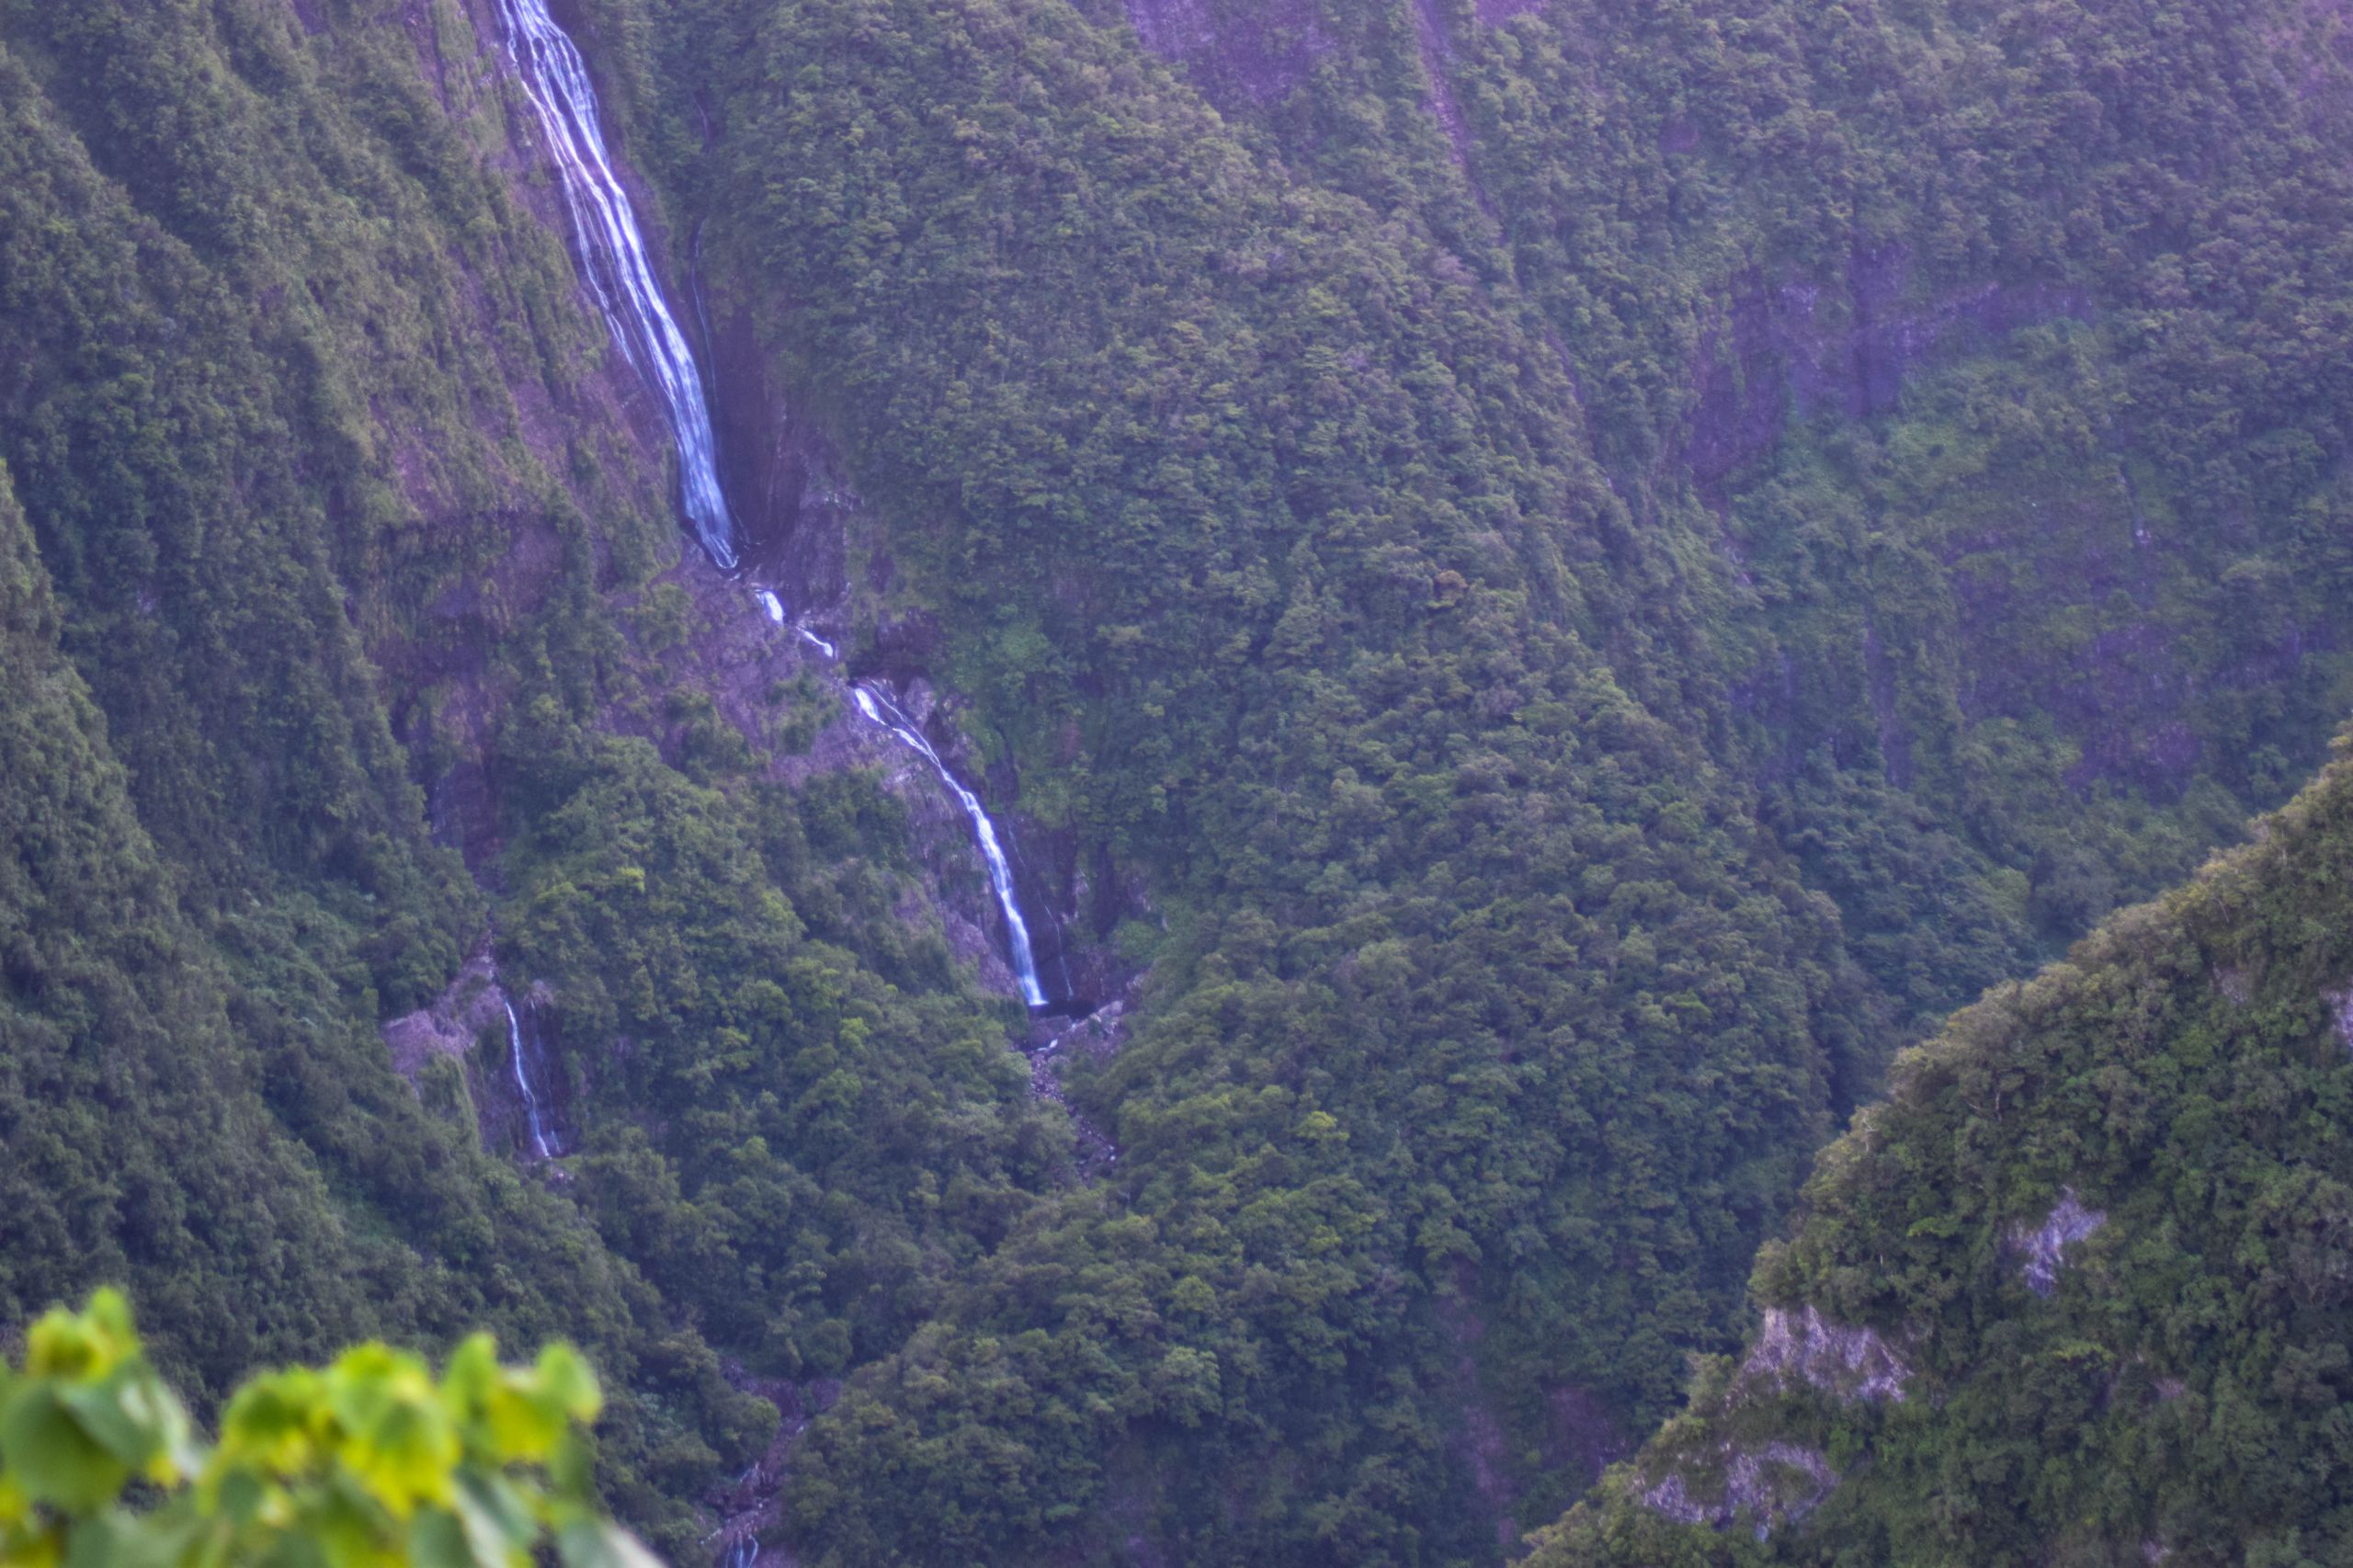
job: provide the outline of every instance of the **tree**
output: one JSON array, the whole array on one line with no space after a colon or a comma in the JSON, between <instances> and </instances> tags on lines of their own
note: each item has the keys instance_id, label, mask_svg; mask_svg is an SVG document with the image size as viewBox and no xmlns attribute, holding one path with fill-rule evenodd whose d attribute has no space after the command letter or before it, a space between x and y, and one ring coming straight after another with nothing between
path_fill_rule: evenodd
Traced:
<instances>
[{"instance_id":1,"label":"tree","mask_svg":"<svg viewBox=\"0 0 2353 1568\"><path fill-rule=\"evenodd\" d=\"M636 1568L656 1560L596 1506L585 1429L602 1404L595 1377L576 1353L560 1343L546 1347L530 1369L501 1367L487 1334L462 1342L437 1382L422 1358L373 1342L352 1346L324 1369L298 1367L256 1375L228 1401L218 1444L205 1446L182 1403L148 1363L124 1296L107 1288L79 1314L53 1309L30 1330L23 1363L0 1378L0 1562L200 1568L238 1562L346 1568L415 1562L443 1568L520 1568L548 1535L567 1568Z\"/></svg>"}]
</instances>

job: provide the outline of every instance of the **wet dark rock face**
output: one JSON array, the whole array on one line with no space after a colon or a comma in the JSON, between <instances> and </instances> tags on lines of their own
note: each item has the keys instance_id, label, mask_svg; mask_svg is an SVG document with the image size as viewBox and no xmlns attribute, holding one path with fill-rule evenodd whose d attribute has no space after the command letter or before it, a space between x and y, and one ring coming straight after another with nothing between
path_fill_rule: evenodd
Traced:
<instances>
[{"instance_id":1,"label":"wet dark rock face","mask_svg":"<svg viewBox=\"0 0 2353 1568\"><path fill-rule=\"evenodd\" d=\"M935 692L920 675L898 688L904 707L951 770L987 803L1001 833L1049 1016L1080 1017L1127 994L1139 971L1111 945L1119 923L1149 913L1142 873L1120 866L1106 848L1086 845L1074 829L1049 825L1017 810L1001 810L1002 802L1019 799L1019 778L1011 764L984 768L952 715L960 703ZM1007 938L993 899L984 898L968 913L992 936L992 949L982 972L995 986ZM978 860L970 851L970 832L960 814L938 817L938 852L947 858ZM924 787L919 769L909 772L910 788Z\"/></svg>"},{"instance_id":2,"label":"wet dark rock face","mask_svg":"<svg viewBox=\"0 0 2353 1568\"><path fill-rule=\"evenodd\" d=\"M793 410L775 385L747 312L739 307L704 308L698 324L704 331L722 483L736 518L747 577L775 585L793 616L836 640L846 621L850 589L847 559L848 529L859 508L836 450L816 424Z\"/></svg>"},{"instance_id":3,"label":"wet dark rock face","mask_svg":"<svg viewBox=\"0 0 2353 1568\"><path fill-rule=\"evenodd\" d=\"M1154 53L1182 66L1203 95L1224 109L1272 103L1298 86L1334 44L1318 24L1313 0L1254 0L1246 5L1229 0L1124 0L1125 12L1140 40Z\"/></svg>"},{"instance_id":4,"label":"wet dark rock face","mask_svg":"<svg viewBox=\"0 0 2353 1568\"><path fill-rule=\"evenodd\" d=\"M1148 912L1142 874L1119 867L1106 849L1083 847L1069 830L1049 829L1017 815L1012 842L1017 887L1029 929L1040 978L1055 1013L1081 1017L1124 994L1136 977L1136 967L1120 957L1111 941L1120 922Z\"/></svg>"},{"instance_id":5,"label":"wet dark rock face","mask_svg":"<svg viewBox=\"0 0 2353 1568\"><path fill-rule=\"evenodd\" d=\"M1906 379L1938 358L2026 327L2092 315L2092 302L2082 289L2056 284L1984 281L1921 301L1910 298L1912 258L1904 246L1855 252L1843 279L1769 279L1754 271L1737 282L1727 316L1704 336L1692 376L1697 399L1685 448L1687 462L1701 484L1713 484L1777 445L1790 421L1832 412L1859 420L1894 410Z\"/></svg>"}]
</instances>

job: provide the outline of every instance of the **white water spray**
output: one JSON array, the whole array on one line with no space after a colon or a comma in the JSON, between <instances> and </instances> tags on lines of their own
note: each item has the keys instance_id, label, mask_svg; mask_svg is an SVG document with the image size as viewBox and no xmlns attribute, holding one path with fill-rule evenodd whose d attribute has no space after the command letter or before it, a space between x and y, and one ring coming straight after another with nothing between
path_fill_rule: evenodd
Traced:
<instances>
[{"instance_id":1,"label":"white water spray","mask_svg":"<svg viewBox=\"0 0 2353 1568\"><path fill-rule=\"evenodd\" d=\"M633 209L607 153L592 83L577 49L549 15L544 0L497 0L509 53L551 146L579 241L583 277L623 355L660 392L678 449L683 509L706 551L722 570L733 570L738 559L733 526L719 483L713 427L698 365L658 287Z\"/></svg>"},{"instance_id":2,"label":"white water spray","mask_svg":"<svg viewBox=\"0 0 2353 1568\"><path fill-rule=\"evenodd\" d=\"M773 590L764 587L754 589L755 597L770 620L778 626L790 628L798 637L816 649L828 660L837 659L836 645L805 627L790 622L782 601Z\"/></svg>"},{"instance_id":3,"label":"white water spray","mask_svg":"<svg viewBox=\"0 0 2353 1568\"><path fill-rule=\"evenodd\" d=\"M1009 867L992 822L976 795L959 781L911 719L890 699L863 686L854 686L852 694L862 713L927 759L971 819L987 867L992 887L1006 919L1012 966L1026 1001L1031 1007L1044 1007L1048 1000L1038 977L1027 926L1017 904Z\"/></svg>"},{"instance_id":4,"label":"white water spray","mask_svg":"<svg viewBox=\"0 0 2353 1568\"><path fill-rule=\"evenodd\" d=\"M502 1000L509 1025L510 1047L516 1083L526 1110L528 1130L536 1152L541 1159L552 1158L552 1149L543 1123L539 1098L529 1081L523 1037L517 1013L510 1000Z\"/></svg>"}]
</instances>

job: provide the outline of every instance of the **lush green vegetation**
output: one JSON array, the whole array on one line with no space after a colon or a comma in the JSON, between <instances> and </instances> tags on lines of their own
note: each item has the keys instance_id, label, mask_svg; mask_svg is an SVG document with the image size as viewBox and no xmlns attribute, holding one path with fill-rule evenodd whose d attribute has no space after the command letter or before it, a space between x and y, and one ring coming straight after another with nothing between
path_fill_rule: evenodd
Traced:
<instances>
[{"instance_id":1,"label":"lush green vegetation","mask_svg":"<svg viewBox=\"0 0 2353 1568\"><path fill-rule=\"evenodd\" d=\"M579 310L561 247L491 171L507 120L483 90L462 13L432 7L445 78L429 86L412 35L354 15L311 37L283 5L15 6L0 12L0 558L6 563L0 706L0 1148L10 1218L0 1256L0 1316L13 1321L112 1278L139 1301L160 1368L210 1409L247 1370L369 1336L446 1346L471 1327L580 1342L615 1383L598 1451L605 1494L672 1556L694 1556L701 1494L767 1443L774 1411L730 1386L697 1321L708 1317L768 1369L831 1369L924 1303L938 1275L992 1240L1023 1186L1060 1176L1067 1134L1032 1109L1000 1024L938 941L902 925L905 828L869 783L751 787L756 756L688 683L639 666L621 605L676 546L663 476L612 413L599 328ZM638 1119L666 1131L660 1157L589 1109L577 1183L551 1187L481 1148L463 1074L429 1065L421 1096L392 1072L378 1025L439 991L494 913L451 849L429 834L424 792L464 767L499 769L494 820L440 828L515 835L509 972L558 985L570 1036L643 1028L666 1097ZM724 891L681 953L643 910L592 909L620 869L606 846L652 867L663 922ZM710 1070L689 1060L733 1027L751 1031L741 1106L672 1118ZM625 986L624 953L581 945L596 919L620 917L654 947L667 1035ZM688 712L669 761L595 730ZM726 1121L765 1133L814 1176L757 1143L688 1142Z\"/></svg>"},{"instance_id":2,"label":"lush green vegetation","mask_svg":"<svg viewBox=\"0 0 2353 1568\"><path fill-rule=\"evenodd\" d=\"M1609 646L1617 676L1666 719L1707 724L1710 744L1766 787L1768 820L1839 903L1859 960L1916 1030L2036 951L2052 957L2103 910L2184 876L2237 816L2280 800L2318 759L2318 742L2352 698L2333 604L2347 574L2337 340L2345 323L2344 167L2306 151L2345 135L2328 18L2297 12L1984 0L1904 7L1729 5L1478 6L1520 13L1491 26L1463 4L1264 6L1208 1L1218 60L1251 54L1254 14L1318 40L1280 95L1222 104L1324 181L1425 222L1574 380L1574 421L1639 528L1614 569L1641 575L1640 605L1666 640ZM1434 59L1461 115L1461 157L1426 106Z\"/></svg>"},{"instance_id":3,"label":"lush green vegetation","mask_svg":"<svg viewBox=\"0 0 2353 1568\"><path fill-rule=\"evenodd\" d=\"M676 548L660 456L631 419L466 6L301 0L0 0L0 1317L126 1281L166 1372L209 1405L251 1368L369 1336L446 1347L472 1325L579 1342L612 1381L599 1481L618 1509L681 1559L776 1425L753 1380L847 1381L794 1452L786 1524L811 1562L1108 1560L1140 1536L1180 1561L1475 1562L1575 1499L1587 1454L1676 1407L1689 1358L1736 1345L1757 1245L1781 1232L1815 1149L1904 1044L2196 860L2310 768L2347 687L2346 103L2325 20L2279 0L2225 9L2011 0L1552 6L1493 27L1457 6L1300 4L1305 72L1268 97L1211 106L1096 0L581 0L577 17L628 143L723 308L754 320L786 401L834 434L860 495L850 614L939 629L932 665L995 790L1142 895L1120 941L1148 970L1120 1055L1073 1068L1072 1100L1121 1151L1097 1184L931 917L905 810L861 773L780 767L829 722L827 689L775 684L760 714L697 662L725 635L691 584L654 580ZM559 1176L483 1151L461 1068L396 1076L378 1028L437 994L486 932L549 1040L570 1147ZM1950 1261L1853 1280L1817 1210L1766 1293L1911 1322ZM1957 1451L1927 1426L1905 1449L1848 1411L1831 1457L1925 1473ZM2071 1175L2036 1168L1938 1244L2005 1223ZM1968 1441L2030 1463L1997 1399ZM2124 1235L2125 1171L2082 1167ZM1461 117L1459 145L1427 108L1435 62ZM2246 1161L2282 1157L2290 1132L2247 1121ZM2336 1504L2282 1489L2276 1517ZM1213 27L1267 7L1210 0Z\"/></svg>"},{"instance_id":4,"label":"lush green vegetation","mask_svg":"<svg viewBox=\"0 0 2353 1568\"><path fill-rule=\"evenodd\" d=\"M124 1279L154 1317L157 1361L208 1405L252 1367L305 1355L369 1332L442 1341L483 1320L523 1333L565 1330L596 1346L608 1366L665 1394L615 1412L608 1483L644 1517L659 1517L669 1505L635 1472L667 1428L756 1421L691 1344L665 1344L646 1286L593 1247L565 1206L478 1152L470 1114L457 1124L430 1116L386 1068L381 1041L338 984L335 970L364 974L329 919L299 902L208 926L176 897L173 870L142 828L97 709L56 643L61 616L18 508L0 480L0 679L7 689L0 756L6 825L5 1133L8 1242L0 1288L15 1322L96 1278Z\"/></svg>"},{"instance_id":5,"label":"lush green vegetation","mask_svg":"<svg viewBox=\"0 0 2353 1568\"><path fill-rule=\"evenodd\" d=\"M613 1245L640 1263L668 1302L767 1374L831 1376L894 1347L937 1306L943 1282L998 1242L1037 1190L1069 1169L1068 1121L1030 1100L1027 1067L1007 1047L1004 1012L980 1003L939 941L896 927L888 870L863 858L863 837L898 845L889 801L862 779L821 780L803 797L770 784L730 795L686 782L640 740L585 739L568 756L518 736L515 798L532 824L508 852L517 880L504 926L512 958L555 985L567 1038L630 1042L615 1060L598 1062L585 1145L571 1165L585 1205Z\"/></svg>"},{"instance_id":6,"label":"lush green vegetation","mask_svg":"<svg viewBox=\"0 0 2353 1568\"><path fill-rule=\"evenodd\" d=\"M2177 6L1978 3L1904 14L1766 7L1734 24L1716 7L1556 7L1498 29L1467 28L1458 84L1519 278L1576 364L1597 452L1623 474L1681 437L1691 477L1647 483L1663 512L1721 496L1723 540L1751 577L1731 608L1755 650L1730 672L1749 680L1785 655L1787 697L1759 696L1740 743L1756 756L1829 750L1897 783L1983 861L1968 879L1999 896L2000 867L2026 876L2025 923L2043 941L2072 936L2107 906L2187 872L2236 808L2276 801L2302 774L2349 696L2331 606L2353 567L2337 465L2347 433L2337 378L2348 313L2342 216L2353 193L2341 163L2307 153L2346 133L2324 17ZM1729 394L1789 418L1794 438L1717 477L1729 382L1763 372L1791 382ZM1898 979L1858 947L1881 982L1931 1012L1974 995L1987 945L1961 938L1942 957L1943 990ZM1920 898L1905 923L1942 927L1943 899ZM1842 818L1794 787L1792 816ZM1725 367L1677 386L1660 367ZM1711 325L1710 297L1731 295L1733 324ZM1879 925L1842 894L1850 926Z\"/></svg>"},{"instance_id":7,"label":"lush green vegetation","mask_svg":"<svg viewBox=\"0 0 2353 1568\"><path fill-rule=\"evenodd\" d=\"M744 87L725 179L766 194L728 237L795 311L787 345L817 364L866 494L890 517L933 519L889 542L948 613L949 674L1040 783L1040 805L1150 871L1167 925L1139 1037L1082 1097L1122 1147L1120 1191L1058 1198L972 1277L947 1313L813 1434L795 1486L811 1538L847 1555L1024 1555L1088 1520L1123 1462L1162 1477L1149 1517L1197 1555L1453 1553L1481 1523L1434 1503L1462 1484L1446 1454L1458 1353L1435 1325L1443 1301L1490 1315L1495 1340L1545 1350L1547 1380L1596 1385L1631 1412L1677 1387L1688 1329L1712 1335L1824 1119L1829 1058L1867 1027L1825 908L1810 900L1695 743L1631 701L1580 633L1634 619L1607 562L1606 490L1532 392L1562 383L1428 238L1333 194L1288 184L1185 95L1060 6L762 6L747 38L721 13L652 29L691 53L680 74ZM1076 721L1076 761L1035 767Z\"/></svg>"},{"instance_id":8,"label":"lush green vegetation","mask_svg":"<svg viewBox=\"0 0 2353 1568\"><path fill-rule=\"evenodd\" d=\"M1500 1412L1526 1518L1568 1500L1543 1456L1549 1394L1585 1390L1627 1422L1662 1413L1688 1351L1721 1344L1739 1260L1773 1228L1809 1139L1910 1034L2196 858L2295 778L2345 696L2334 631L2347 568L2327 352L2348 282L2329 222L2344 175L2299 151L2338 128L2267 78L2279 44L2255 18L2151 18L2078 66L2060 40L2103 37L2095 15L1994 6L1859 14L1824 32L1799 6L1553 9L1495 32L1448 15L1472 168L1504 222L1491 229L1431 117L1409 7L1309 7L1331 49L1289 97L1220 119L1127 39L1118 16L1033 0L614 0L592 8L665 181L765 319L783 374L825 409L915 595L944 612L949 683L978 702L977 742L1021 766L1025 804L1146 870L1166 926L1134 1040L1078 1094L1123 1147L1116 1191L1053 1199L809 1439L794 1495L807 1540L847 1561L1108 1544L1106 1511L1196 1556L1474 1556L1492 1528L1462 1452L1466 1406ZM1907 312L1954 317L1942 358L1874 368L1831 349L1830 387L1795 408L1756 388L1782 437L1716 463L1695 433L1739 424L1743 375L1727 309L1821 278L1824 338ZM2192 240L2151 212L2189 160L2234 171L2200 199L2278 277L2155 312ZM2032 327L2005 338L1948 299L1992 281ZM2181 78L2153 121L2136 84Z\"/></svg>"},{"instance_id":9,"label":"lush green vegetation","mask_svg":"<svg viewBox=\"0 0 2353 1568\"><path fill-rule=\"evenodd\" d=\"M30 1328L22 1364L0 1375L0 1551L10 1563L134 1563L190 1568L244 1562L313 1562L342 1568L410 1562L509 1568L551 1538L567 1568L628 1568L654 1561L631 1537L597 1516L584 1430L602 1404L594 1376L568 1347L551 1345L529 1369L499 1367L488 1335L467 1339L437 1384L420 1358L377 1344L349 1348L326 1369L290 1368L254 1378L228 1402L218 1445L200 1444L183 1405L149 1363L120 1294L101 1290L79 1315L54 1309Z\"/></svg>"},{"instance_id":10,"label":"lush green vegetation","mask_svg":"<svg viewBox=\"0 0 2353 1568\"><path fill-rule=\"evenodd\" d=\"M1561 1527L1537 1562L2139 1562L2154 1548L2192 1562L2328 1562L2347 1551L2346 1437L2349 1162L2341 1131L2353 1073L2342 1008L2353 965L2353 915L2345 868L2353 850L2353 767L2339 762L2240 849L2160 902L2120 914L2031 984L1997 991L1896 1063L1889 1097L1823 1155L1796 1234L1761 1257L1753 1288L1763 1303L1813 1305L1836 1323L1877 1328L1913 1369L1903 1403L1847 1402L1802 1387L1776 1398L1715 1365L1703 1369L1692 1407ZM1675 1471L1712 1507L1729 1456L1778 1441L1813 1449L1843 1477L1817 1509L1792 1525L1755 1506L1728 1531L1674 1528L1637 1499ZM2065 1250L2048 1294L2030 1289L2018 1240L2070 1192L2102 1221Z\"/></svg>"}]
</instances>

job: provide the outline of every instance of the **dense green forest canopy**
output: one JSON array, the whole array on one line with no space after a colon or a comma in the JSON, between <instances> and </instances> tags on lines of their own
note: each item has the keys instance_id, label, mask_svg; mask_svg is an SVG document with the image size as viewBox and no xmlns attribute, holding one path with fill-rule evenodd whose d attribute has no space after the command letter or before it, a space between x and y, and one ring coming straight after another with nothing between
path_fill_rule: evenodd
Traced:
<instances>
[{"instance_id":1,"label":"dense green forest canopy","mask_svg":"<svg viewBox=\"0 0 2353 1568\"><path fill-rule=\"evenodd\" d=\"M1935 1562L2337 1562L2348 1548L2345 1471L2349 1165L2341 1129L2353 1080L2352 767L2339 761L2234 853L2157 903L2121 913L2031 983L1997 990L1897 1062L1888 1096L1821 1156L1796 1233L1760 1257L1753 1289L1768 1307L1876 1335L1903 1366L1901 1398L1864 1395L1845 1373L1760 1376L1757 1357L1703 1367L1689 1408L1564 1522L1530 1561L1543 1564Z\"/></svg>"},{"instance_id":2,"label":"dense green forest canopy","mask_svg":"<svg viewBox=\"0 0 2353 1568\"><path fill-rule=\"evenodd\" d=\"M2353 696L2346 480L2347 81L2326 6L1991 1L1449 4L1444 0L583 0L558 9L585 49L677 303L728 367L712 392L829 450L848 501L790 514L839 530L845 665L945 692L933 730L1024 837L1088 869L1101 917L1054 917L1132 985L1107 1051L1036 1095L1018 1017L971 963L972 850L841 722L841 670L777 650L748 597L679 552L663 435L582 293L538 135L477 0L0 0L0 1317L124 1282L164 1369L204 1404L253 1368L368 1335L442 1347L470 1326L579 1342L610 1384L599 1478L617 1508L681 1562L732 1519L821 1562L1034 1561L1492 1562L1683 1400L1689 1357L1737 1346L1751 1290L1893 1326L1931 1274L1851 1280L1829 1261L1834 1160L1790 1249L1772 1253L1822 1142L1950 1009L2052 959L2118 903L2177 880L2308 774ZM399 1071L382 1027L495 982L551 1053L563 1156L517 1162L497 1134L506 1030ZM2188 1546L2191 1525L2132 1513L2174 1470L2114 1450L2045 1498ZM2015 1174L1972 1245L2070 1182L2124 1231L2129 1170ZM1840 1473L1881 1437L1870 1410L1822 1441ZM2285 1124L2247 1125L2245 1169L2297 1159ZM1956 1437L1921 1427L1885 1471L1947 1464ZM2261 952L2289 953L2297 893L2283 884ZM2317 1016L2301 969L2270 1046ZM2279 1518L2336 1506L2282 1481Z\"/></svg>"},{"instance_id":3,"label":"dense green forest canopy","mask_svg":"<svg viewBox=\"0 0 2353 1568\"><path fill-rule=\"evenodd\" d=\"M2342 163L2303 157L2343 100L2271 79L2309 23L2014 6L1846 10L1824 30L1796 7L1541 8L1494 28L1461 8L1300 7L1321 51L1285 93L1208 108L1119 25L1049 4L824 4L597 6L666 177L733 263L784 367L824 403L918 593L947 609L949 683L972 696L1035 809L1147 866L1165 924L1135 1038L1079 1100L1118 1131L1132 1235L1086 1200L1013 1266L986 1265L946 1323L813 1432L797 1492L814 1540L846 1554L1025 1553L1108 1503L1200 1555L1447 1556L1486 1529L1461 1427L1464 1397L1502 1411L1508 1469L1543 1484L1550 1396L1573 1389L1639 1421L1722 1325L1733 1260L1771 1230L1802 1144L1913 1030L2067 939L2122 892L2172 877L2294 778L2346 697L2334 608L2348 566L2328 335L2343 320ZM2247 258L2227 290L2180 281L2218 230ZM1429 108L1434 67L1461 108L1461 144Z\"/></svg>"}]
</instances>

